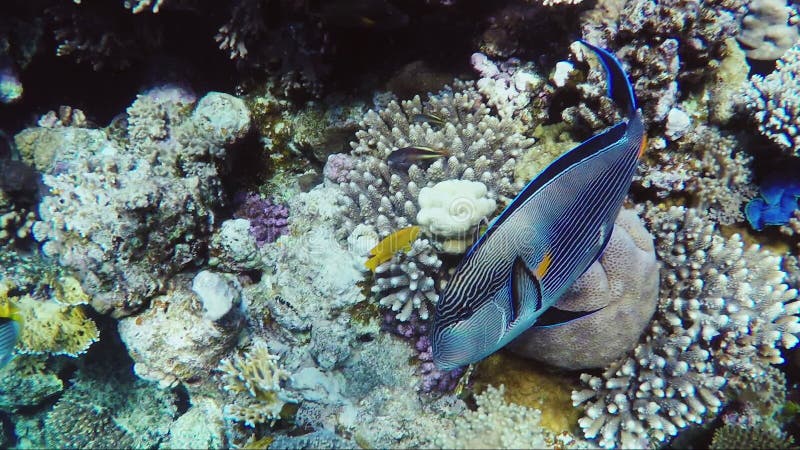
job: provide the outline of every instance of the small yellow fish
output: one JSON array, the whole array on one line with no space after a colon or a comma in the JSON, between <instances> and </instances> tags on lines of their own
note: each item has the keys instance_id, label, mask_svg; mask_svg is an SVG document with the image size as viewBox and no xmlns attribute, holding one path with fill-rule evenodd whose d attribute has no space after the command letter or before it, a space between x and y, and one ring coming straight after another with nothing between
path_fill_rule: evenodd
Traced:
<instances>
[{"instance_id":1,"label":"small yellow fish","mask_svg":"<svg viewBox=\"0 0 800 450\"><path fill-rule=\"evenodd\" d=\"M391 234L379 242L370 252L370 257L365 263L365 267L374 272L378 266L391 259L395 253L402 251L406 252L410 251L412 243L415 241L419 233L419 226L411 226L399 230Z\"/></svg>"},{"instance_id":2,"label":"small yellow fish","mask_svg":"<svg viewBox=\"0 0 800 450\"><path fill-rule=\"evenodd\" d=\"M0 302L0 368L4 367L11 359L13 355L13 351L19 336L22 319L19 309L8 300Z\"/></svg>"}]
</instances>

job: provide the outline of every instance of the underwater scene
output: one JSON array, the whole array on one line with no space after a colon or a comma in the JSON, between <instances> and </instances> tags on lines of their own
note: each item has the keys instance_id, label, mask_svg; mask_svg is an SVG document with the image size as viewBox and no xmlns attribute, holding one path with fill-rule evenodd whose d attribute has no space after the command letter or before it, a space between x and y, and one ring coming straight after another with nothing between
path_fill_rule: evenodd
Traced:
<instances>
[{"instance_id":1,"label":"underwater scene","mask_svg":"<svg viewBox=\"0 0 800 450\"><path fill-rule=\"evenodd\" d=\"M800 449L800 65L800 0L3 0L0 4L0 448L266 449L501 448L526 449Z\"/></svg>"}]
</instances>

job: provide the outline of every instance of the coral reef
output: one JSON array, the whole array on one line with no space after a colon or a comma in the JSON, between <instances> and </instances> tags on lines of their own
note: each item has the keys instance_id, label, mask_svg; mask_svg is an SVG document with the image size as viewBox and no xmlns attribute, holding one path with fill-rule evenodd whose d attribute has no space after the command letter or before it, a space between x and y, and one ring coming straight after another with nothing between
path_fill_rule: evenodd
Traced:
<instances>
[{"instance_id":1,"label":"coral reef","mask_svg":"<svg viewBox=\"0 0 800 450\"><path fill-rule=\"evenodd\" d=\"M701 81L711 73L707 68L715 66L724 52L726 39L738 35L740 28L740 21L746 10L744 0L718 0L712 1L686 0L674 0L662 1L649 0L645 1L601 1L595 8L582 16L583 37L596 45L618 49L616 53L626 63L647 122L654 125L661 123L678 101L678 92ZM580 116L586 116L587 111Z\"/></svg>"},{"instance_id":2,"label":"coral reef","mask_svg":"<svg viewBox=\"0 0 800 450\"><path fill-rule=\"evenodd\" d=\"M782 0L757 0L749 2L747 14L742 18L742 28L736 39L746 51L748 58L759 60L775 60L781 57L800 37L796 25L790 23L791 8Z\"/></svg>"},{"instance_id":3,"label":"coral reef","mask_svg":"<svg viewBox=\"0 0 800 450\"><path fill-rule=\"evenodd\" d=\"M464 180L445 180L431 187L425 187L420 190L418 199L419 209L416 220L419 225L428 235L432 236L434 246L441 252L455 254L461 254L474 242L473 237L477 235L477 227L483 222L488 223L488 217L492 216L497 208L496 201L486 196L487 190L484 183Z\"/></svg>"},{"instance_id":4,"label":"coral reef","mask_svg":"<svg viewBox=\"0 0 800 450\"><path fill-rule=\"evenodd\" d=\"M634 182L653 191L657 197L665 198L682 194L688 196L688 204L706 212L712 218L725 225L743 221L742 206L756 194L755 188L752 184L751 164L752 157L739 150L739 143L735 138L724 133L712 126L697 125L678 144L678 151L653 151L642 166L642 173L634 177Z\"/></svg>"},{"instance_id":5,"label":"coral reef","mask_svg":"<svg viewBox=\"0 0 800 450\"><path fill-rule=\"evenodd\" d=\"M234 214L235 218L247 219L250 223L250 231L255 238L258 246L274 242L280 236L288 233L288 220L289 212L286 205L276 203L269 199L266 199L255 193L250 193L240 192L234 198L234 204L238 206Z\"/></svg>"},{"instance_id":6,"label":"coral reef","mask_svg":"<svg viewBox=\"0 0 800 450\"><path fill-rule=\"evenodd\" d=\"M192 406L171 424L168 439L160 447L165 448L193 448L197 447L218 448L225 447L223 410L214 400L194 394L191 399Z\"/></svg>"},{"instance_id":7,"label":"coral reef","mask_svg":"<svg viewBox=\"0 0 800 450\"><path fill-rule=\"evenodd\" d=\"M248 219L232 219L224 221L214 233L209 243L209 265L230 272L239 272L256 268L259 264L258 254L259 250L255 237L250 233L251 225Z\"/></svg>"},{"instance_id":8,"label":"coral reef","mask_svg":"<svg viewBox=\"0 0 800 450\"><path fill-rule=\"evenodd\" d=\"M778 61L776 70L765 76L755 74L751 79L751 85L744 90L742 102L751 113L761 133L770 138L789 154L797 155L800 148L800 134L797 130L800 125L800 105L796 93L800 87L800 45L796 45L784 53Z\"/></svg>"},{"instance_id":9,"label":"coral reef","mask_svg":"<svg viewBox=\"0 0 800 450\"><path fill-rule=\"evenodd\" d=\"M421 190L446 180L462 180L480 182L486 186L486 198L504 205L522 186L514 181L515 158L527 150L534 142L519 133L518 126L511 117L495 116L474 84L456 80L451 89L446 89L424 101L419 96L404 102L392 101L381 110L367 112L352 144L354 161L349 183L340 184L349 199L345 226L352 231L357 224L373 225L381 239L397 230L414 224L420 211L417 205ZM437 298L433 281L441 265L429 239L417 239L409 253L402 253L376 270L376 282L373 291L379 294L380 302L402 312L402 318L408 318L412 309L421 308L420 316L426 316L431 303ZM446 150L450 156L433 162L426 168L413 164L406 172L392 170L385 161L393 151L410 146L419 146Z\"/></svg>"},{"instance_id":10,"label":"coral reef","mask_svg":"<svg viewBox=\"0 0 800 450\"><path fill-rule=\"evenodd\" d=\"M222 320L212 321L203 310L201 300L189 288L189 280L179 277L172 281L174 286L167 294L154 298L149 309L136 316L125 317L119 321L119 334L134 362L134 372L145 380L156 381L163 387L172 386L180 382L191 384L199 383L208 378L211 371L236 342L238 329L243 323L240 314L226 314ZM238 298L230 298L225 301L233 305L238 303ZM233 288L226 293L235 296L242 295Z\"/></svg>"},{"instance_id":11,"label":"coral reef","mask_svg":"<svg viewBox=\"0 0 800 450\"><path fill-rule=\"evenodd\" d=\"M293 403L297 401L283 386L290 378L290 374L277 362L279 357L271 354L264 341L255 341L248 352L241 356L235 355L230 359L221 360L218 370L222 372L223 389L235 395L237 401L226 406L225 411L226 416L235 420L243 422L253 428L257 424L268 423L273 424L280 417L280 413L285 403Z\"/></svg>"},{"instance_id":12,"label":"coral reef","mask_svg":"<svg viewBox=\"0 0 800 450\"><path fill-rule=\"evenodd\" d=\"M120 447L143 448L154 447L165 438L176 414L175 397L172 392L161 390L151 383L136 379L123 370L107 368L103 370L79 371L73 382L45 417L43 430L44 446L55 448L116 448Z\"/></svg>"},{"instance_id":13,"label":"coral reef","mask_svg":"<svg viewBox=\"0 0 800 450\"><path fill-rule=\"evenodd\" d=\"M749 427L744 427L727 424L715 430L709 449L714 450L720 450L732 448L765 449L790 449L795 448L793 437L781 432L777 432L766 425L762 424Z\"/></svg>"},{"instance_id":14,"label":"coral reef","mask_svg":"<svg viewBox=\"0 0 800 450\"><path fill-rule=\"evenodd\" d=\"M604 366L617 359L634 346L653 315L658 301L659 269L653 245L653 238L642 224L634 210L622 209L616 220L614 230L602 256L584 272L554 306L562 310L573 311L598 311L556 327L530 328L512 342L509 347L514 352L551 365L573 370Z\"/></svg>"},{"instance_id":15,"label":"coral reef","mask_svg":"<svg viewBox=\"0 0 800 450\"><path fill-rule=\"evenodd\" d=\"M226 94L210 93L198 101L190 116L186 112L194 97L180 88L155 88L140 96L128 110L127 136L123 142L111 140L100 130L65 128L28 130L17 138L24 149L20 152L46 174L43 179L52 194L43 199L39 207L40 220L33 227L34 237L41 242L44 254L58 258L60 264L76 271L96 310L119 317L141 309L149 298L162 291L165 279L200 257L214 220L209 218L210 210L221 202L216 161L224 157L225 147L243 135L249 127L249 114L242 101ZM79 142L88 143L85 147L75 147Z\"/></svg>"},{"instance_id":16,"label":"coral reef","mask_svg":"<svg viewBox=\"0 0 800 450\"><path fill-rule=\"evenodd\" d=\"M46 367L46 358L38 355L17 355L0 374L0 409L16 413L20 409L28 409L39 406L50 397L62 391L65 387L63 381L53 372Z\"/></svg>"},{"instance_id":17,"label":"coral reef","mask_svg":"<svg viewBox=\"0 0 800 450\"><path fill-rule=\"evenodd\" d=\"M555 446L562 446L570 448L591 448L588 443L575 439L568 435L555 435L540 428L541 411L508 403L504 399L505 386L501 385L499 389L489 385L485 392L476 396L477 411L469 411L455 419L453 430L442 430L441 434L433 438L435 445L440 448L547 448Z\"/></svg>"},{"instance_id":18,"label":"coral reef","mask_svg":"<svg viewBox=\"0 0 800 450\"><path fill-rule=\"evenodd\" d=\"M745 248L740 236L722 237L708 218L695 210L678 207L661 210L652 206L646 216L657 236L656 251L664 266L659 305L655 316L639 344L632 352L608 366L600 377L585 374L580 377L587 388L573 393L574 404L586 403L586 416L579 422L586 436L593 439L597 437L602 447L644 447L651 440L661 442L690 424L702 421L705 416L719 411L726 388L743 384L762 375L768 365L782 362L779 349L794 347L799 332L797 292L784 284L785 273L780 270L781 258L755 245Z\"/></svg>"}]
</instances>

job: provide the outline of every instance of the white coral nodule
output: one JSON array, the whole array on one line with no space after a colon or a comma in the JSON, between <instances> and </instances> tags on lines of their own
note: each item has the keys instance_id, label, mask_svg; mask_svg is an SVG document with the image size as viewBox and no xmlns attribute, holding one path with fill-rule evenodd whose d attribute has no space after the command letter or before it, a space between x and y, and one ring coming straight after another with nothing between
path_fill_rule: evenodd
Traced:
<instances>
[{"instance_id":1,"label":"white coral nodule","mask_svg":"<svg viewBox=\"0 0 800 450\"><path fill-rule=\"evenodd\" d=\"M422 188L418 196L419 210L416 219L421 228L429 234L434 236L437 249L446 253L457 254L463 253L472 243L475 232L480 223L495 211L497 205L494 199L488 197L488 191L486 185L480 182L453 179L440 182L432 187Z\"/></svg>"},{"instance_id":2,"label":"white coral nodule","mask_svg":"<svg viewBox=\"0 0 800 450\"><path fill-rule=\"evenodd\" d=\"M242 356L236 355L231 359L222 360L218 369L223 372L222 378L224 391L245 395L236 395L237 403L229 405L225 408L226 416L235 420L243 422L250 427L254 427L259 423L269 423L273 425L280 417L281 410L286 403L297 403L296 399L282 387L282 382L290 380L290 373L283 368L278 362L279 356L270 354L265 342L257 341L253 345L251 350Z\"/></svg>"}]
</instances>

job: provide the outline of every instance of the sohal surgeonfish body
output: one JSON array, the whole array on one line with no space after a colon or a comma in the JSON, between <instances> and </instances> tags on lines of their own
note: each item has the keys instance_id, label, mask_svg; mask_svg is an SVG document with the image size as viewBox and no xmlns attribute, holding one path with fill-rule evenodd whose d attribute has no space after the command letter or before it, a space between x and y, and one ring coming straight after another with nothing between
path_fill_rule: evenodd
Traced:
<instances>
[{"instance_id":1,"label":"sohal surgeonfish body","mask_svg":"<svg viewBox=\"0 0 800 450\"><path fill-rule=\"evenodd\" d=\"M646 145L645 130L632 87L618 60L609 52L584 42L601 60L609 79L609 95L626 113L623 121L582 143L555 161L530 182L495 220L464 256L437 303L431 338L434 363L444 371L478 361L501 348L531 326L554 326L593 312L569 313L551 307L568 288L601 254L612 233L613 225L628 190L641 153Z\"/></svg>"}]
</instances>

